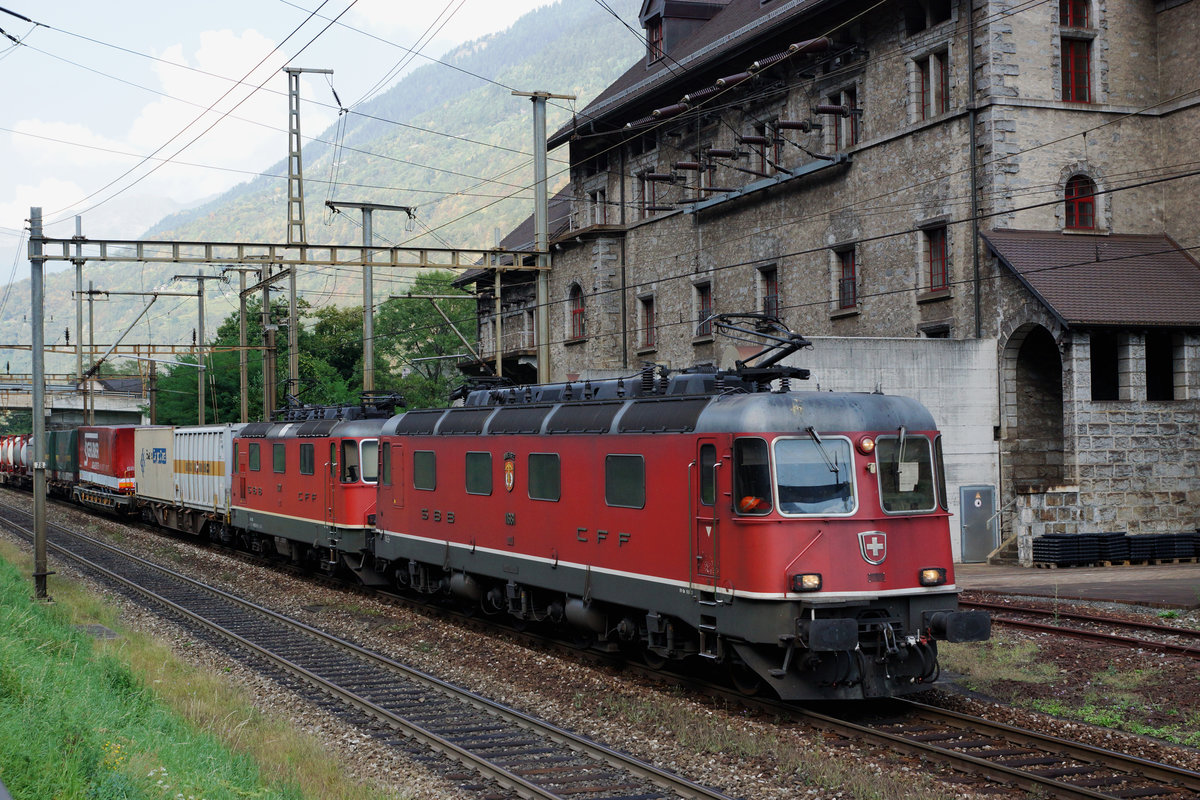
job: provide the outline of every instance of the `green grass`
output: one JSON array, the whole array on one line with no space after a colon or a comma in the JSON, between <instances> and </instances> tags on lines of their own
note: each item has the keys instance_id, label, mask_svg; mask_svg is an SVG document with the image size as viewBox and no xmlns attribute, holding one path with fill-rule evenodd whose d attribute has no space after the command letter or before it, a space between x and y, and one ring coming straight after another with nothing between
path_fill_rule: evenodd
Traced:
<instances>
[{"instance_id":1,"label":"green grass","mask_svg":"<svg viewBox=\"0 0 1200 800\"><path fill-rule=\"evenodd\" d=\"M255 708L240 688L174 659L168 649L144 636L120 629L117 610L62 579L51 583L52 605L33 601L28 566L13 547L0 542L0 778L16 800L28 798L63 800L220 800L224 799L299 800L306 798L381 798L399 796L358 785L346 777L331 754L315 738L292 731L283 719L267 716ZM121 633L118 640L95 642L75 626L100 623Z\"/></svg>"}]
</instances>

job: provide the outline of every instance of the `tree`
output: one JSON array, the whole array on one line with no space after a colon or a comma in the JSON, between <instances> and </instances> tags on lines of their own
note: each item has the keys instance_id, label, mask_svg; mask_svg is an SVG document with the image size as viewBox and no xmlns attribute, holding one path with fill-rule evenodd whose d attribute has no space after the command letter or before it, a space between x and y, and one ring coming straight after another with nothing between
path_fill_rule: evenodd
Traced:
<instances>
[{"instance_id":1,"label":"tree","mask_svg":"<svg viewBox=\"0 0 1200 800\"><path fill-rule=\"evenodd\" d=\"M376 317L376 351L399 369L400 375L392 384L404 397L409 408L448 406L450 393L460 381L461 374L456 367L457 356L467 350L459 337L428 300L414 298L391 299L382 305ZM461 295L463 300L435 300L467 341L476 341L475 301L473 296L452 286L455 274L445 271L422 272L414 282L411 295ZM383 386L377 370L376 386Z\"/></svg>"}]
</instances>

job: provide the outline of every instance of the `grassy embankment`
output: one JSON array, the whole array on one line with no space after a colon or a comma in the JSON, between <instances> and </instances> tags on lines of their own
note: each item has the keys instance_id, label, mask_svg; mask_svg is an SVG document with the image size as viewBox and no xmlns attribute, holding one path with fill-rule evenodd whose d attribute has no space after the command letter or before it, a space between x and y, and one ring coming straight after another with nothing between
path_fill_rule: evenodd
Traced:
<instances>
[{"instance_id":1,"label":"grassy embankment","mask_svg":"<svg viewBox=\"0 0 1200 800\"><path fill-rule=\"evenodd\" d=\"M399 797L354 784L315 738L292 730L285 722L254 709L243 689L231 685L226 676L204 672L176 660L166 647L141 634L121 629L116 608L66 581L52 581L53 605L33 602L28 560L12 546L0 541L0 778L16 800L143 800L218 800L222 798L356 798ZM121 634L115 641L94 641L76 626L101 624Z\"/></svg>"}]
</instances>

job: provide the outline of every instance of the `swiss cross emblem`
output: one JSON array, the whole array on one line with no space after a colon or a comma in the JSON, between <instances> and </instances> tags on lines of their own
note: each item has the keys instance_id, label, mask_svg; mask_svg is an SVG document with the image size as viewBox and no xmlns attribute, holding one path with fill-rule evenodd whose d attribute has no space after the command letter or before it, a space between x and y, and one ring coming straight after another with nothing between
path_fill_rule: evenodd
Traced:
<instances>
[{"instance_id":1,"label":"swiss cross emblem","mask_svg":"<svg viewBox=\"0 0 1200 800\"><path fill-rule=\"evenodd\" d=\"M514 487L515 479L516 458L514 453L506 453L504 461L504 486L507 492L512 492Z\"/></svg>"},{"instance_id":2,"label":"swiss cross emblem","mask_svg":"<svg viewBox=\"0 0 1200 800\"><path fill-rule=\"evenodd\" d=\"M886 534L879 531L867 531L858 533L861 555L866 562L875 565L881 564L886 558Z\"/></svg>"}]
</instances>

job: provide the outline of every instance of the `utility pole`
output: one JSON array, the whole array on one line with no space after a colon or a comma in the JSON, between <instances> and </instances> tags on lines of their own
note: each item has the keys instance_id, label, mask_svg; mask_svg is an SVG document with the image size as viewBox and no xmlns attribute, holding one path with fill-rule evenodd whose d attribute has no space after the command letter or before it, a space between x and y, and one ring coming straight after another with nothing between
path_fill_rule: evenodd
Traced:
<instances>
[{"instance_id":1,"label":"utility pole","mask_svg":"<svg viewBox=\"0 0 1200 800\"><path fill-rule=\"evenodd\" d=\"M334 70L290 67L285 67L283 71L289 76L289 155L288 159L289 187L287 240L289 245L298 245L300 249L300 262L305 261L307 240L306 236L300 125L300 76L304 73L332 75ZM289 268L289 375L288 386L292 393L299 393L298 317L296 291L296 266Z\"/></svg>"},{"instance_id":2,"label":"utility pole","mask_svg":"<svg viewBox=\"0 0 1200 800\"><path fill-rule=\"evenodd\" d=\"M535 193L534 210L535 244L538 265L536 285L536 330L538 362L537 372L539 383L547 383L551 381L549 346L549 316L548 312L549 296L548 272L549 268L547 169L546 130L546 99L576 100L574 95L558 95L545 92L527 92L513 91L512 95L530 97L533 103Z\"/></svg>"},{"instance_id":3,"label":"utility pole","mask_svg":"<svg viewBox=\"0 0 1200 800\"><path fill-rule=\"evenodd\" d=\"M223 282L228 282L224 275L209 276L201 272L195 275L175 275L171 280L196 280L199 309L198 338L197 344L198 366L198 425L205 425L205 412L206 396L205 378L206 368L204 362L205 328L205 281L212 280Z\"/></svg>"},{"instance_id":4,"label":"utility pole","mask_svg":"<svg viewBox=\"0 0 1200 800\"><path fill-rule=\"evenodd\" d=\"M247 298L246 273L251 272L261 274L261 267L227 267L222 270L223 274L234 270L239 273L239 376L240 398L240 421L244 423L248 422L248 344L247 321Z\"/></svg>"},{"instance_id":5,"label":"utility pole","mask_svg":"<svg viewBox=\"0 0 1200 800\"><path fill-rule=\"evenodd\" d=\"M372 211L377 210L402 211L408 215L410 219L414 217L413 209L407 206L335 201L327 201L326 205L331 209L346 208L358 208L362 211L363 245L365 249L363 271L363 306L364 316L363 339L363 392L374 391L374 339L373 306L373 270L371 246L373 242Z\"/></svg>"},{"instance_id":6,"label":"utility pole","mask_svg":"<svg viewBox=\"0 0 1200 800\"><path fill-rule=\"evenodd\" d=\"M83 373L82 361L82 269L85 261L82 257L82 245L81 218L78 214L75 218L76 226L76 257L73 261L76 272L76 332L76 379L81 382Z\"/></svg>"},{"instance_id":7,"label":"utility pole","mask_svg":"<svg viewBox=\"0 0 1200 800\"><path fill-rule=\"evenodd\" d=\"M31 342L32 376L33 493L34 503L34 570L35 598L48 601L47 580L49 573L47 569L46 518L46 445L44 405L45 379L44 350L44 264L42 241L42 208L31 206L29 253L31 276L32 338Z\"/></svg>"}]
</instances>

